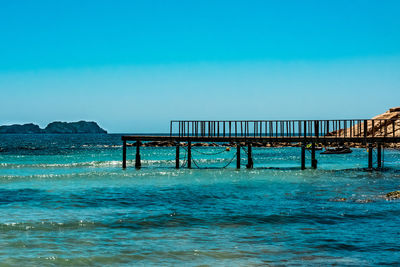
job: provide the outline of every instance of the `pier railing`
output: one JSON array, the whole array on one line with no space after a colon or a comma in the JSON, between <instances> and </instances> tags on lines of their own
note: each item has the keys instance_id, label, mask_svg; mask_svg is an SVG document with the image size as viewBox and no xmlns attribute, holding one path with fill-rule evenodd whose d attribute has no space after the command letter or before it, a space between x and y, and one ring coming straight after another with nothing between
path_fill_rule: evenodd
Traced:
<instances>
[{"instance_id":1,"label":"pier railing","mask_svg":"<svg viewBox=\"0 0 400 267\"><path fill-rule=\"evenodd\" d=\"M216 121L194 120L174 120L170 122L170 136L189 137L256 137L283 138L287 137L291 138L295 137L314 138L330 138L334 137L341 138L357 138L383 137L387 138L396 137L396 121L379 119L378 120L368 119L348 119L344 120L220 120Z\"/></svg>"}]
</instances>

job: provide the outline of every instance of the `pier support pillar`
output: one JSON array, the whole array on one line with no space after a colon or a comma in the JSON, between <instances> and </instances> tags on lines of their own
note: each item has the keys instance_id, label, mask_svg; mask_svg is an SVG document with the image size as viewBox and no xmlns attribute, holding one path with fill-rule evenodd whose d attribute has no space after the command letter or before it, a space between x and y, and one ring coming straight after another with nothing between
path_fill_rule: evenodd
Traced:
<instances>
[{"instance_id":1,"label":"pier support pillar","mask_svg":"<svg viewBox=\"0 0 400 267\"><path fill-rule=\"evenodd\" d=\"M125 169L126 169L126 140L124 140L123 143L123 153L122 168Z\"/></svg>"},{"instance_id":2,"label":"pier support pillar","mask_svg":"<svg viewBox=\"0 0 400 267\"><path fill-rule=\"evenodd\" d=\"M369 143L368 146L368 170L372 170L373 168L373 147L371 143Z\"/></svg>"},{"instance_id":3,"label":"pier support pillar","mask_svg":"<svg viewBox=\"0 0 400 267\"><path fill-rule=\"evenodd\" d=\"M240 159L241 157L240 152L241 148L239 142L237 145L237 157L236 168L239 169L240 169L241 165L240 164Z\"/></svg>"},{"instance_id":4,"label":"pier support pillar","mask_svg":"<svg viewBox=\"0 0 400 267\"><path fill-rule=\"evenodd\" d=\"M382 167L382 145L383 144L379 143L377 145L377 168L380 170Z\"/></svg>"},{"instance_id":5,"label":"pier support pillar","mask_svg":"<svg viewBox=\"0 0 400 267\"><path fill-rule=\"evenodd\" d=\"M246 167L250 169L253 168L252 150L252 146L251 143L248 143L248 162L246 166Z\"/></svg>"},{"instance_id":6,"label":"pier support pillar","mask_svg":"<svg viewBox=\"0 0 400 267\"><path fill-rule=\"evenodd\" d=\"M315 142L312 142L311 153L311 167L314 169L318 168L317 167L317 161L315 157Z\"/></svg>"},{"instance_id":7,"label":"pier support pillar","mask_svg":"<svg viewBox=\"0 0 400 267\"><path fill-rule=\"evenodd\" d=\"M180 156L180 144L179 141L176 145L176 169L179 169L180 165L180 158L179 160Z\"/></svg>"},{"instance_id":8,"label":"pier support pillar","mask_svg":"<svg viewBox=\"0 0 400 267\"><path fill-rule=\"evenodd\" d=\"M306 169L305 164L305 143L302 143L301 150L301 170L305 170Z\"/></svg>"},{"instance_id":9,"label":"pier support pillar","mask_svg":"<svg viewBox=\"0 0 400 267\"><path fill-rule=\"evenodd\" d=\"M135 163L135 167L136 169L140 169L141 168L141 164L140 149L140 145L141 143L138 139L136 142L136 152Z\"/></svg>"},{"instance_id":10,"label":"pier support pillar","mask_svg":"<svg viewBox=\"0 0 400 267\"><path fill-rule=\"evenodd\" d=\"M192 168L192 164L190 163L192 163L191 148L191 143L189 140L188 145L188 156L187 165L190 170Z\"/></svg>"}]
</instances>

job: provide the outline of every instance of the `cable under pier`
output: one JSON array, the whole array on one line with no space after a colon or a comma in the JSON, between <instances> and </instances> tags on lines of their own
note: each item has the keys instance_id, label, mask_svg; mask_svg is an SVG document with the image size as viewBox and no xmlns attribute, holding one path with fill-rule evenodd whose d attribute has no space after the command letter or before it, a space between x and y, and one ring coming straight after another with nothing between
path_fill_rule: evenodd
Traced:
<instances>
[{"instance_id":1,"label":"cable under pier","mask_svg":"<svg viewBox=\"0 0 400 267\"><path fill-rule=\"evenodd\" d=\"M246 168L253 168L252 146L256 143L278 143L280 147L291 146L295 144L301 144L300 149L301 158L300 169L306 169L305 155L306 145L311 153L311 167L316 170L318 161L315 153L317 144L327 145L348 143L362 145L368 149L368 170L373 170L373 148L377 150L376 170L382 170L382 148L394 143L400 143L400 127L396 127L396 121L390 120L302 120L280 121L170 121L170 135L122 135L123 147L122 167L126 169L127 142L135 142L136 149L135 168L140 170L141 164L140 146L142 142L152 141L173 143L176 147L176 161L175 168L187 167L192 169L192 163L198 167L196 160L192 158L192 145L199 142L208 143L228 143L232 148L236 147L236 152L234 156L224 168L228 166L236 159L236 168L241 169L240 155L241 149L247 156ZM185 151L185 164L180 165L180 151L182 147ZM185 148L182 143L187 144Z\"/></svg>"}]
</instances>

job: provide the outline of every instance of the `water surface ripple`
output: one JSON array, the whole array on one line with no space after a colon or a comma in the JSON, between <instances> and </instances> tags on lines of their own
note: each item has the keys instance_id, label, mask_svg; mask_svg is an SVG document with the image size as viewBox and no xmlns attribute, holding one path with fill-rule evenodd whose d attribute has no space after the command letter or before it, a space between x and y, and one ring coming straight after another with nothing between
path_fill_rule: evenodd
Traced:
<instances>
[{"instance_id":1,"label":"water surface ripple","mask_svg":"<svg viewBox=\"0 0 400 267\"><path fill-rule=\"evenodd\" d=\"M120 135L93 136L89 135L63 136L2 135L0 141L0 263L13 266L47 266L60 265L83 266L92 265L99 266L166 265L201 266L330 265L353 266L400 265L399 227L400 223L400 201L388 201L383 196L388 192L400 189L400 153L395 150L385 150L385 172L368 172L364 170L367 163L367 154L364 149L356 149L351 155L317 155L320 169L300 171L300 152L298 148L254 148L255 170L235 170L235 161L225 169L221 169L234 155L234 150L213 156L203 154L218 152L222 148L195 148L203 153L193 153L194 158L206 169L174 169L175 148L142 148L143 167L140 171L134 170L134 148L128 148L128 170L121 170ZM247 163L243 154L242 163Z\"/></svg>"}]
</instances>

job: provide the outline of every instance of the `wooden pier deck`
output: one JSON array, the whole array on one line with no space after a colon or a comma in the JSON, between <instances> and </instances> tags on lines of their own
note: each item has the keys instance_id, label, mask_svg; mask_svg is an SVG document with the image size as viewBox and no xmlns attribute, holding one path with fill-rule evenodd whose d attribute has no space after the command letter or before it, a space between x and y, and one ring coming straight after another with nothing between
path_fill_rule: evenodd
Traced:
<instances>
[{"instance_id":1,"label":"wooden pier deck","mask_svg":"<svg viewBox=\"0 0 400 267\"><path fill-rule=\"evenodd\" d=\"M368 159L368 169L373 169L372 154L374 145L377 150L377 169L381 169L382 163L382 148L388 144L396 143L400 143L400 135L395 133L399 130L395 120L350 119L352 120L278 120L268 121L264 120L236 121L170 121L170 134L163 136L133 135L122 136L123 146L123 157L122 166L126 169L126 152L127 142L134 141L136 144L135 166L138 170L141 166L140 153L140 143L150 141L167 141L176 144L176 168L179 168L179 148L183 142L188 144L187 163L189 169L192 165L191 151L192 143L199 142L221 142L225 143L236 144L237 150L237 168L240 168L240 147L245 143L247 147L248 161L247 168L253 168L252 146L255 142L260 143L279 143L283 145L290 143L301 143L301 169L305 169L305 148L307 144L311 144L311 164L312 168L317 168L317 161L315 155L315 150L316 144L322 144L327 145L332 144L345 143L362 144L369 148Z\"/></svg>"}]
</instances>

